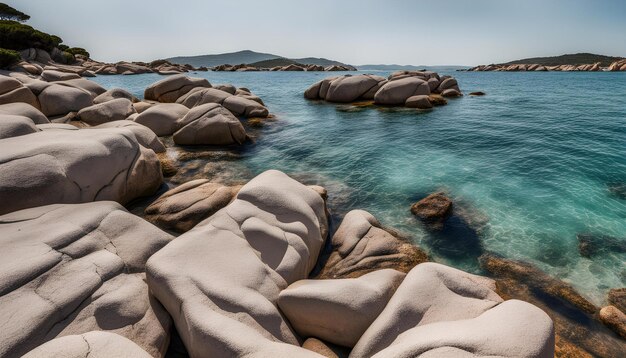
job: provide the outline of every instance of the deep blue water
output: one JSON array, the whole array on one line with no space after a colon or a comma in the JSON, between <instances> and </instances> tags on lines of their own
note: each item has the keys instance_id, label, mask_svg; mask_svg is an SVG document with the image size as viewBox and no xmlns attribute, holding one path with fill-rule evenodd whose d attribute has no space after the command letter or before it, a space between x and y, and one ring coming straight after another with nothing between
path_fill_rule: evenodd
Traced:
<instances>
[{"instance_id":1,"label":"deep blue water","mask_svg":"<svg viewBox=\"0 0 626 358\"><path fill-rule=\"evenodd\" d=\"M339 216L351 209L360 208L372 212L382 223L407 233L439 261L476 272L475 258L484 250L535 263L546 271L571 283L596 302L601 302L609 288L626 286L626 253L610 248L590 258L581 257L578 250L577 233L590 233L615 237L618 245L626 245L626 200L610 193L609 186L626 182L626 73L550 73L454 72L464 93L480 90L488 94L483 97L462 97L429 112L352 107L304 100L302 93L312 83L332 74L326 73L272 72L227 73L223 72L199 72L193 76L207 78L213 84L228 83L249 88L263 99L278 121L265 129L265 133L244 152L243 165L255 174L271 168L287 172L306 182L323 184L329 191L331 209ZM465 215L451 219L452 228L441 232L427 232L409 211L410 204L436 190L445 190ZM94 79L106 87L122 87L141 97L146 86L163 77L153 74L133 76L102 76Z\"/></svg>"}]
</instances>

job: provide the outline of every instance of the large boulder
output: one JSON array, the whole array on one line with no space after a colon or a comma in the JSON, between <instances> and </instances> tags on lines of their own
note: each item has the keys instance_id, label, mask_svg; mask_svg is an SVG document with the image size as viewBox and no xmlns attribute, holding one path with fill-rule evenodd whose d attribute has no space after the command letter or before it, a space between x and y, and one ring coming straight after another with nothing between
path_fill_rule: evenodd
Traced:
<instances>
[{"instance_id":1,"label":"large boulder","mask_svg":"<svg viewBox=\"0 0 626 358\"><path fill-rule=\"evenodd\" d=\"M140 145L132 131L121 128L109 128L111 129L42 131L21 137L8 138L0 141L0 203L0 215L25 208L57 203L79 203L100 200L113 200L124 204L135 198L153 194L161 184L163 179L159 162L154 152Z\"/></svg>"},{"instance_id":2,"label":"large boulder","mask_svg":"<svg viewBox=\"0 0 626 358\"><path fill-rule=\"evenodd\" d=\"M178 130L174 133L173 138L175 143L181 145L219 145L242 144L247 138L247 134L240 121L230 112L219 104L211 103L207 103L193 108L181 119L177 123Z\"/></svg>"},{"instance_id":3,"label":"large boulder","mask_svg":"<svg viewBox=\"0 0 626 358\"><path fill-rule=\"evenodd\" d=\"M268 171L261 174L242 187L233 202L169 244L150 258L147 265L147 278L150 289L173 317L176 327L190 355L194 357L243 357L253 351L256 356L289 357L320 357L299 347L299 339L276 306L279 293L291 283L308 277L315 264L327 234L327 221L324 201L318 192L301 184L278 171Z\"/></svg>"},{"instance_id":4,"label":"large boulder","mask_svg":"<svg viewBox=\"0 0 626 358\"><path fill-rule=\"evenodd\" d=\"M93 126L94 126L109 122L123 120L130 116L131 114L136 113L131 101L125 98L120 98L98 104L93 105L82 109L78 112L78 117L81 121Z\"/></svg>"},{"instance_id":5,"label":"large boulder","mask_svg":"<svg viewBox=\"0 0 626 358\"><path fill-rule=\"evenodd\" d=\"M26 87L18 80L14 78L2 75L0 75L0 105L9 103L20 102L26 103L31 105L34 107L39 108L40 106L37 98L30 89Z\"/></svg>"},{"instance_id":6,"label":"large boulder","mask_svg":"<svg viewBox=\"0 0 626 358\"><path fill-rule=\"evenodd\" d=\"M136 117L134 121L149 128L158 136L166 136L171 135L179 129L179 125L178 122L188 113L189 109L183 105L174 103L167 103L165 104L158 104L153 106L142 112Z\"/></svg>"},{"instance_id":7,"label":"large boulder","mask_svg":"<svg viewBox=\"0 0 626 358\"><path fill-rule=\"evenodd\" d=\"M377 219L368 212L361 210L353 210L346 215L332 238L332 244L333 250L327 259L318 276L320 278L347 278L358 277L369 272L385 268L392 268L406 273L419 263L425 262L429 259L426 253L392 230L381 226Z\"/></svg>"},{"instance_id":8,"label":"large boulder","mask_svg":"<svg viewBox=\"0 0 626 358\"><path fill-rule=\"evenodd\" d=\"M107 91L106 89L97 83L88 79L84 78L74 79L67 80L60 82L56 82L59 84L77 88L82 89L90 93L93 99Z\"/></svg>"},{"instance_id":9,"label":"large boulder","mask_svg":"<svg viewBox=\"0 0 626 358\"><path fill-rule=\"evenodd\" d=\"M113 201L82 204L57 204L17 211L0 217L0 281L0 314L3 318L1 334L0 357L19 356L54 338L86 333L90 331L108 331L130 339L154 356L163 356L168 344L171 319L161 305L150 296L145 279L145 263L150 256L170 241L173 237L129 212Z\"/></svg>"},{"instance_id":10,"label":"large boulder","mask_svg":"<svg viewBox=\"0 0 626 358\"><path fill-rule=\"evenodd\" d=\"M123 89L115 88L106 91L94 98L94 104L98 104L110 101L121 98L127 99L134 103L139 101L136 97L129 92Z\"/></svg>"},{"instance_id":11,"label":"large boulder","mask_svg":"<svg viewBox=\"0 0 626 358\"><path fill-rule=\"evenodd\" d=\"M10 115L0 114L0 139L2 139L20 136L38 132L39 130L33 122L27 117L15 115Z\"/></svg>"},{"instance_id":12,"label":"large boulder","mask_svg":"<svg viewBox=\"0 0 626 358\"><path fill-rule=\"evenodd\" d=\"M161 102L170 103L176 102L178 98L184 95L192 89L198 87L210 88L211 84L206 79L200 78L191 78L185 75L180 74L171 76L150 85L144 92L144 98L147 100L153 100Z\"/></svg>"},{"instance_id":13,"label":"large boulder","mask_svg":"<svg viewBox=\"0 0 626 358\"><path fill-rule=\"evenodd\" d=\"M32 120L33 124L45 124L50 123L47 117L36 108L29 104L21 102L13 103L4 104L0 105L0 114L17 115L27 117Z\"/></svg>"},{"instance_id":14,"label":"large boulder","mask_svg":"<svg viewBox=\"0 0 626 358\"><path fill-rule=\"evenodd\" d=\"M231 112L234 116L243 116L247 118L259 117L263 118L268 117L269 111L266 107L254 100L239 96L230 96L223 101L222 105Z\"/></svg>"},{"instance_id":15,"label":"large boulder","mask_svg":"<svg viewBox=\"0 0 626 358\"><path fill-rule=\"evenodd\" d=\"M154 223L163 228L180 232L185 232L190 230L200 222L209 217L230 203L242 186L226 186L222 184L210 182L208 179L197 179L185 183L173 189L168 191L162 195L145 209L146 219Z\"/></svg>"},{"instance_id":16,"label":"large boulder","mask_svg":"<svg viewBox=\"0 0 626 358\"><path fill-rule=\"evenodd\" d=\"M52 357L75 358L96 357L121 358L125 357L144 358L153 358L153 356L131 341L124 337L117 334L101 331L93 331L82 334L64 336L52 340L27 353L23 358L47 358Z\"/></svg>"},{"instance_id":17,"label":"large boulder","mask_svg":"<svg viewBox=\"0 0 626 358\"><path fill-rule=\"evenodd\" d=\"M91 106L93 102L91 93L85 90L74 87L66 86L57 83L53 83L45 87L38 95L38 97L42 113L48 117L59 116L65 115L70 112L77 112L82 109Z\"/></svg>"},{"instance_id":18,"label":"large boulder","mask_svg":"<svg viewBox=\"0 0 626 358\"><path fill-rule=\"evenodd\" d=\"M156 153L162 153L166 151L166 148L153 131L147 127L135 122L128 120L120 120L106 123L93 127L93 129L110 128L125 128L132 131L140 145L146 148L152 149Z\"/></svg>"},{"instance_id":19,"label":"large boulder","mask_svg":"<svg viewBox=\"0 0 626 358\"><path fill-rule=\"evenodd\" d=\"M202 105L212 103L219 104L223 106L236 116L243 116L248 118L253 117L267 117L269 113L268 109L264 106L262 101L258 97L243 93L235 95L217 88L197 88L190 91L185 95L180 97L176 102L191 108ZM220 88L224 88L223 84Z\"/></svg>"},{"instance_id":20,"label":"large boulder","mask_svg":"<svg viewBox=\"0 0 626 358\"><path fill-rule=\"evenodd\" d=\"M344 103L352 102L360 98L374 87L378 86L378 83L385 80L383 77L371 75L358 75L354 76L350 75L345 75L347 76L340 77L332 81L326 93L325 98L326 101Z\"/></svg>"},{"instance_id":21,"label":"large boulder","mask_svg":"<svg viewBox=\"0 0 626 358\"><path fill-rule=\"evenodd\" d=\"M405 107L411 108L424 109L429 109L433 107L433 104L429 101L429 96L425 95L416 95L418 96L413 96L408 98L405 102Z\"/></svg>"},{"instance_id":22,"label":"large boulder","mask_svg":"<svg viewBox=\"0 0 626 358\"><path fill-rule=\"evenodd\" d=\"M408 98L419 95L430 95L430 85L424 80L417 76L411 76L394 80L386 83L376 93L374 97L374 103L386 105L404 105Z\"/></svg>"},{"instance_id":23,"label":"large boulder","mask_svg":"<svg viewBox=\"0 0 626 358\"><path fill-rule=\"evenodd\" d=\"M49 82L62 81L81 78L81 76L77 74L73 73L57 71L58 70L44 70L41 75L42 79Z\"/></svg>"},{"instance_id":24,"label":"large boulder","mask_svg":"<svg viewBox=\"0 0 626 358\"><path fill-rule=\"evenodd\" d=\"M554 357L554 328L551 320L542 310L525 302L512 300L505 302L495 292L495 281L435 263L423 263L411 270L402 282L385 308L363 335L351 353L350 357L412 357L429 352L430 356L466 356L470 353L483 356Z\"/></svg>"},{"instance_id":25,"label":"large boulder","mask_svg":"<svg viewBox=\"0 0 626 358\"><path fill-rule=\"evenodd\" d=\"M189 108L209 103L215 103L222 104L226 98L230 97L232 94L218 88L197 88L190 91L185 95L181 96L176 102L184 105Z\"/></svg>"},{"instance_id":26,"label":"large boulder","mask_svg":"<svg viewBox=\"0 0 626 358\"><path fill-rule=\"evenodd\" d=\"M303 280L295 282L279 294L278 304L280 309L287 317L297 333L304 337L315 337L336 344L347 347L353 347L365 331L382 311L404 277L404 273L390 269L384 269L369 273L358 278L344 279L314 280Z\"/></svg>"}]
</instances>

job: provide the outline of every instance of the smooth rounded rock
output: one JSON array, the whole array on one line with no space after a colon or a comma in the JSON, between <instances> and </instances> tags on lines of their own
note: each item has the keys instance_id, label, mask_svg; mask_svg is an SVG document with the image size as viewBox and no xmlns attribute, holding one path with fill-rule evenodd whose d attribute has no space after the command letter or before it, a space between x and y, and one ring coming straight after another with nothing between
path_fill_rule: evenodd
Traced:
<instances>
[{"instance_id":1,"label":"smooth rounded rock","mask_svg":"<svg viewBox=\"0 0 626 358\"><path fill-rule=\"evenodd\" d=\"M147 100L153 100L161 102L170 103L176 102L178 98L184 95L192 89L198 87L210 88L211 84L206 79L200 78L192 78L182 74L170 76L150 85L144 92L144 98Z\"/></svg>"},{"instance_id":2,"label":"smooth rounded rock","mask_svg":"<svg viewBox=\"0 0 626 358\"><path fill-rule=\"evenodd\" d=\"M94 126L109 122L123 120L135 112L135 110L130 100L123 98L116 99L81 109L78 113L80 120L92 126Z\"/></svg>"},{"instance_id":3,"label":"smooth rounded rock","mask_svg":"<svg viewBox=\"0 0 626 358\"><path fill-rule=\"evenodd\" d=\"M50 123L47 117L36 108L29 104L21 102L11 103L0 105L0 114L15 115L27 117L35 124L45 124Z\"/></svg>"},{"instance_id":4,"label":"smooth rounded rock","mask_svg":"<svg viewBox=\"0 0 626 358\"><path fill-rule=\"evenodd\" d=\"M94 98L94 104L98 104L110 101L121 98L125 98L134 103L139 101L136 97L129 92L123 89L116 88L114 89L110 89Z\"/></svg>"},{"instance_id":5,"label":"smooth rounded rock","mask_svg":"<svg viewBox=\"0 0 626 358\"><path fill-rule=\"evenodd\" d=\"M58 84L51 84L41 91L38 97L42 113L48 117L63 115L65 115L70 112L77 112L84 108L91 106L93 103L91 94L84 90Z\"/></svg>"},{"instance_id":6,"label":"smooth rounded rock","mask_svg":"<svg viewBox=\"0 0 626 358\"><path fill-rule=\"evenodd\" d=\"M418 96L413 96L408 98L405 103L405 107L411 108L424 109L429 109L433 107L432 103L430 102L429 97L428 95L416 95Z\"/></svg>"},{"instance_id":7,"label":"smooth rounded rock","mask_svg":"<svg viewBox=\"0 0 626 358\"><path fill-rule=\"evenodd\" d=\"M374 103L388 105L403 105L409 97L420 95L430 95L430 88L427 82L417 77L413 76L395 80L388 82L377 91L374 97Z\"/></svg>"},{"instance_id":8,"label":"smooth rounded rock","mask_svg":"<svg viewBox=\"0 0 626 358\"><path fill-rule=\"evenodd\" d=\"M22 116L0 114L0 139L15 137L21 136L38 132L39 130L35 125L30 118Z\"/></svg>"},{"instance_id":9,"label":"smooth rounded rock","mask_svg":"<svg viewBox=\"0 0 626 358\"><path fill-rule=\"evenodd\" d=\"M175 144L186 145L220 145L241 144L247 139L247 135L240 121L221 105L213 103L210 103L191 108L183 118L178 121L177 125L180 129L174 133L173 137Z\"/></svg>"},{"instance_id":10,"label":"smooth rounded rock","mask_svg":"<svg viewBox=\"0 0 626 358\"><path fill-rule=\"evenodd\" d=\"M183 105L174 103L168 103L164 104L158 104L151 107L141 113L135 118L135 122L143 125L149 128L158 136L164 136L171 135L179 129L178 121L180 120L188 113L189 109Z\"/></svg>"}]
</instances>

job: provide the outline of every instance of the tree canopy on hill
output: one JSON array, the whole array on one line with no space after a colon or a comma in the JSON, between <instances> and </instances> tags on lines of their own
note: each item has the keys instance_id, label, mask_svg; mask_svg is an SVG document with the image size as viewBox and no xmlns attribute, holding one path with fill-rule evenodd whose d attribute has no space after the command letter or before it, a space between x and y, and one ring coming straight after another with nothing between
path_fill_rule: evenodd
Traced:
<instances>
[{"instance_id":1,"label":"tree canopy on hill","mask_svg":"<svg viewBox=\"0 0 626 358\"><path fill-rule=\"evenodd\" d=\"M262 68L270 68L278 66L287 66L293 64L299 64L292 60L285 58L275 58L277 59L272 59L260 61L249 64L251 66Z\"/></svg>"},{"instance_id":2,"label":"tree canopy on hill","mask_svg":"<svg viewBox=\"0 0 626 358\"><path fill-rule=\"evenodd\" d=\"M22 22L30 19L30 16L4 3L0 3L0 20L9 20L18 21Z\"/></svg>"},{"instance_id":3,"label":"tree canopy on hill","mask_svg":"<svg viewBox=\"0 0 626 358\"><path fill-rule=\"evenodd\" d=\"M620 57L616 57L600 55L588 53L578 53L576 54L567 54L559 56L530 58L513 61L502 64L503 65L526 64L539 64L545 66L572 65L591 64L599 62L601 66L608 66L613 62L623 59Z\"/></svg>"}]
</instances>

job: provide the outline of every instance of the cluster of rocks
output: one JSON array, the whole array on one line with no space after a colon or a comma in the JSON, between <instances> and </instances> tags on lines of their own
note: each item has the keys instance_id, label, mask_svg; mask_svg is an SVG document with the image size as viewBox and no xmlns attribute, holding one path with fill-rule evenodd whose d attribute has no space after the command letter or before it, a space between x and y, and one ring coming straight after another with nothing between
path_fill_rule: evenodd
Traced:
<instances>
[{"instance_id":1,"label":"cluster of rocks","mask_svg":"<svg viewBox=\"0 0 626 358\"><path fill-rule=\"evenodd\" d=\"M343 103L348 103L360 101L371 101L378 105L405 106L410 108L429 109L436 105L440 105L448 103L444 97L458 97L462 95L456 80L450 76L439 76L436 72L424 71L400 71L392 73L387 79L381 76L367 74L359 75L346 75L324 79L314 84L304 92L304 98L314 100L324 100L328 102Z\"/></svg>"},{"instance_id":2,"label":"cluster of rocks","mask_svg":"<svg viewBox=\"0 0 626 358\"><path fill-rule=\"evenodd\" d=\"M41 49L30 48L20 52L23 61L11 67L9 70L23 72L34 75L41 75L44 70L53 70L78 75L84 77L93 77L97 75L114 75L118 74L129 75L148 73L157 73L163 75L168 75L186 73L192 71L208 71L208 68L204 67L196 68L188 64L178 64L172 63L166 60L156 60L148 63L144 62L131 62L123 61L115 63L106 63L97 61L82 55L76 55L73 63L60 63L54 60L55 55Z\"/></svg>"},{"instance_id":3,"label":"cluster of rocks","mask_svg":"<svg viewBox=\"0 0 626 358\"><path fill-rule=\"evenodd\" d=\"M352 66L334 65L324 66L312 64L291 64L283 66L277 66L268 68L266 67L261 67L245 64L234 65L224 64L212 68L213 71L241 72L258 71L357 71L357 69Z\"/></svg>"},{"instance_id":4,"label":"cluster of rocks","mask_svg":"<svg viewBox=\"0 0 626 358\"><path fill-rule=\"evenodd\" d=\"M566 72L575 71L587 71L591 72L600 71L626 71L626 60L615 61L607 67L602 67L600 62L591 64L568 64L548 66L549 65L531 64L510 64L512 65L502 64L481 65L468 69L467 71L479 72L482 71L506 71L510 72L523 71L562 71Z\"/></svg>"}]
</instances>

